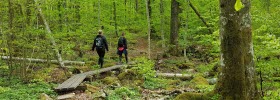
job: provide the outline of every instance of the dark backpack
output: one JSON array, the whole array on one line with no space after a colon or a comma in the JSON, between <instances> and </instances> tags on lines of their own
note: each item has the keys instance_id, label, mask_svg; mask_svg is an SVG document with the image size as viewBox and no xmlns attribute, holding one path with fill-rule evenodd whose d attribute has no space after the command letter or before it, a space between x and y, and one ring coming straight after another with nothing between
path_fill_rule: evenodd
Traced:
<instances>
[{"instance_id":1,"label":"dark backpack","mask_svg":"<svg viewBox=\"0 0 280 100\"><path fill-rule=\"evenodd\" d=\"M96 43L96 47L99 48L103 48L103 41L102 37L98 37L95 39Z\"/></svg>"},{"instance_id":2,"label":"dark backpack","mask_svg":"<svg viewBox=\"0 0 280 100\"><path fill-rule=\"evenodd\" d=\"M123 47L124 45L124 37L120 37L118 41L118 47Z\"/></svg>"}]
</instances>

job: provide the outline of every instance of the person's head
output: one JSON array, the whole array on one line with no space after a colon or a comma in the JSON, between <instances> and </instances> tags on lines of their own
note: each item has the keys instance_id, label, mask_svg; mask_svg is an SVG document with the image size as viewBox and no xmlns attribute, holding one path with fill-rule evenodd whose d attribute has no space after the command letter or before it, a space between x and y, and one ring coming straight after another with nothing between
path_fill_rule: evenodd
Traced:
<instances>
[{"instance_id":1,"label":"person's head","mask_svg":"<svg viewBox=\"0 0 280 100\"><path fill-rule=\"evenodd\" d=\"M123 33L120 35L125 36L125 32L121 32Z\"/></svg>"},{"instance_id":2,"label":"person's head","mask_svg":"<svg viewBox=\"0 0 280 100\"><path fill-rule=\"evenodd\" d=\"M102 30L99 30L98 33L100 35L104 34L103 33Z\"/></svg>"}]
</instances>

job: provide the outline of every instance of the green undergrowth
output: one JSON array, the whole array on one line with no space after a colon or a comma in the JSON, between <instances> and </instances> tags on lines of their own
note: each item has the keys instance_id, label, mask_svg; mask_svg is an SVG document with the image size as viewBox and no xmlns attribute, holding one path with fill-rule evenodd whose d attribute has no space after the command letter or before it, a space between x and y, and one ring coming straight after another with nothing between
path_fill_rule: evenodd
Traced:
<instances>
[{"instance_id":1,"label":"green undergrowth","mask_svg":"<svg viewBox=\"0 0 280 100\"><path fill-rule=\"evenodd\" d=\"M119 88L118 88L110 92L107 98L109 100L128 100L126 99L133 100L141 100L141 95L138 89L134 88L125 87L121 87Z\"/></svg>"},{"instance_id":2,"label":"green undergrowth","mask_svg":"<svg viewBox=\"0 0 280 100\"><path fill-rule=\"evenodd\" d=\"M256 62L256 65L257 69L256 69L258 73L258 82L260 79L260 74L263 81L261 85L259 81L258 86L260 88L262 84L263 97L264 100L276 100L280 99L279 97L280 91L280 83L278 77L280 77L280 64L279 66L280 59L274 58L272 58L267 60L263 59L260 59L260 60Z\"/></svg>"},{"instance_id":3,"label":"green undergrowth","mask_svg":"<svg viewBox=\"0 0 280 100\"><path fill-rule=\"evenodd\" d=\"M166 80L155 78L148 78L150 79L146 79L143 85L144 88L149 89L155 89L164 88L168 85Z\"/></svg>"},{"instance_id":4,"label":"green undergrowth","mask_svg":"<svg viewBox=\"0 0 280 100\"><path fill-rule=\"evenodd\" d=\"M52 90L52 86L53 88L54 84L49 84L44 82L24 83L20 80L15 78L10 79L10 80L6 78L0 78L0 96L1 100L34 100L39 99L40 95L40 94L44 93L52 97L55 97L56 95L56 93Z\"/></svg>"}]
</instances>

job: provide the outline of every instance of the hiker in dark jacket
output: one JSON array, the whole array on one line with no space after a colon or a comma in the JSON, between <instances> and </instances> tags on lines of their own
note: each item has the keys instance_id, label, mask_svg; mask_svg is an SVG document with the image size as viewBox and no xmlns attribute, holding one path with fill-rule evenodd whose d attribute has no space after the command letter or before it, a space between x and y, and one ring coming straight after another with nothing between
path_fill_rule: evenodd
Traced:
<instances>
[{"instance_id":1,"label":"hiker in dark jacket","mask_svg":"<svg viewBox=\"0 0 280 100\"><path fill-rule=\"evenodd\" d=\"M128 58L127 53L128 55L127 50L127 41L124 35L126 34L123 32L121 37L119 38L118 43L118 49L117 53L119 56L119 62L121 65L122 59L122 54L124 53L126 61L127 64L128 62Z\"/></svg>"},{"instance_id":2,"label":"hiker in dark jacket","mask_svg":"<svg viewBox=\"0 0 280 100\"><path fill-rule=\"evenodd\" d=\"M94 51L95 47L99 57L98 63L102 68L103 66L104 59L105 53L105 48L108 52L109 51L108 48L107 40L106 39L103 35L103 34L102 30L99 30L98 33L99 34L95 37L94 42L92 47L92 51Z\"/></svg>"}]
</instances>

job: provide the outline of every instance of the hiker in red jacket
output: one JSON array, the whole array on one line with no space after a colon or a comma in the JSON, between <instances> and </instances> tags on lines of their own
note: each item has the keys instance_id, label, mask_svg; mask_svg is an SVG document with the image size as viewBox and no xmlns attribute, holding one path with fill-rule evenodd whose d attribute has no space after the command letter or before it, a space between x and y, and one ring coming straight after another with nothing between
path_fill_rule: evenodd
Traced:
<instances>
[{"instance_id":1,"label":"hiker in red jacket","mask_svg":"<svg viewBox=\"0 0 280 100\"><path fill-rule=\"evenodd\" d=\"M124 53L126 61L127 64L128 62L128 60L127 53L128 55L127 50L127 41L124 35L126 34L123 32L121 37L119 38L118 43L118 49L117 53L119 56L119 62L121 65L122 61L122 54Z\"/></svg>"}]
</instances>

